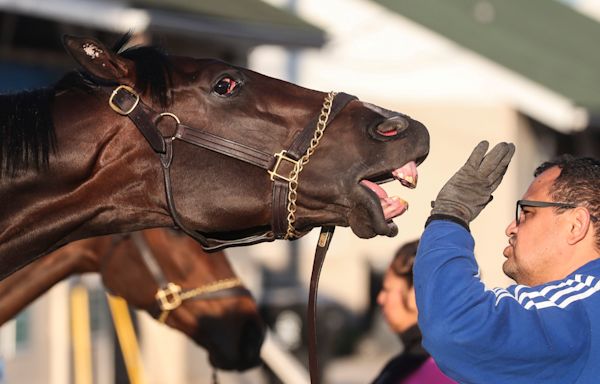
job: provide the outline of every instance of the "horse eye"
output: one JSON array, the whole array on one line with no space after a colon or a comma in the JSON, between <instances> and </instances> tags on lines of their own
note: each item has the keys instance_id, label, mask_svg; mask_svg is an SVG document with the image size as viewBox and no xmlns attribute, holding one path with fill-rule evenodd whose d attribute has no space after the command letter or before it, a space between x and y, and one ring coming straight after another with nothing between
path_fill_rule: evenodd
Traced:
<instances>
[{"instance_id":1,"label":"horse eye","mask_svg":"<svg viewBox=\"0 0 600 384\"><path fill-rule=\"evenodd\" d=\"M238 82L228 77L224 77L217 82L213 88L213 91L219 95L223 96L231 94L237 86Z\"/></svg>"}]
</instances>

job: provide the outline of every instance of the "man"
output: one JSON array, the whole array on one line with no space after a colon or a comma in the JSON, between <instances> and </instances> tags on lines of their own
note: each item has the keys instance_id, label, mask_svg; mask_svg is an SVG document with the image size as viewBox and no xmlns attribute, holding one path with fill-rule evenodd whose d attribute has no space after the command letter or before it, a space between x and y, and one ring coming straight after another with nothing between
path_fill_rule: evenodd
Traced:
<instances>
[{"instance_id":1,"label":"man","mask_svg":"<svg viewBox=\"0 0 600 384\"><path fill-rule=\"evenodd\" d=\"M385 319L390 329L398 334L404 347L402 352L392 358L384 367L375 379L372 384L451 384L455 382L441 373L433 360L421 345L421 335L417 323L418 312L415 299L415 293L413 285L413 266L418 244L418 239L402 245L397 251L384 276L382 287L377 297L377 301L381 308Z\"/></svg>"},{"instance_id":2,"label":"man","mask_svg":"<svg viewBox=\"0 0 600 384\"><path fill-rule=\"evenodd\" d=\"M444 186L437 197L419 246L414 269L414 280L423 344L446 374L462 383L600 383L600 235L600 162L589 158L564 157L540 166L535 174L535 178L517 205L517 216L506 230L509 244L504 251L506 260L502 270L519 284L505 289L486 290L478 277L478 269L473 253L474 241L469 232L469 224L491 200L491 195L500 182L514 152L513 144L500 143L486 155L488 144L482 141L475 149L466 163Z\"/></svg>"}]
</instances>

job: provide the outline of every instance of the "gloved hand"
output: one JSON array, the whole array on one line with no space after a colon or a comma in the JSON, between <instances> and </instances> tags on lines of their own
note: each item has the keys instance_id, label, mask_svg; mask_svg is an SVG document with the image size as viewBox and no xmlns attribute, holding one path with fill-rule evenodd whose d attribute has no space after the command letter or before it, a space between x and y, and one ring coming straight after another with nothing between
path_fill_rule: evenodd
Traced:
<instances>
[{"instance_id":1,"label":"gloved hand","mask_svg":"<svg viewBox=\"0 0 600 384\"><path fill-rule=\"evenodd\" d=\"M435 219L435 215L443 215L437 218L458 218L468 229L468 224L477 217L480 212L492 199L492 194L500 183L515 151L515 146L511 143L499 143L486 155L489 145L488 141L482 141L475 148L467 161L449 180L440 191L436 199L432 204L432 208L430 219Z\"/></svg>"}]
</instances>

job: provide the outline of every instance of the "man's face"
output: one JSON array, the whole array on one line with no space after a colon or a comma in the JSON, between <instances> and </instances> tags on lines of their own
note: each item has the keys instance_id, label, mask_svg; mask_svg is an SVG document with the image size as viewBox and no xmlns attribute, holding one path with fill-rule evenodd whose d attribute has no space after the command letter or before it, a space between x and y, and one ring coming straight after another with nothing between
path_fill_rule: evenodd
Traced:
<instances>
[{"instance_id":1,"label":"man's face","mask_svg":"<svg viewBox=\"0 0 600 384\"><path fill-rule=\"evenodd\" d=\"M383 314L390 328L395 332L404 332L413 325L417 323L417 316L418 314L414 294L414 289L410 287L408 282L405 278L397 276L388 268L384 277L382 288L378 294L377 301L381 308Z\"/></svg>"},{"instance_id":2,"label":"man's face","mask_svg":"<svg viewBox=\"0 0 600 384\"><path fill-rule=\"evenodd\" d=\"M505 232L509 239L509 244L504 250L503 254L507 259L502 266L505 274L520 284L532 286L546 283L564 277L557 274L561 263L560 230L560 223L563 218L561 214L556 214L552 207L523 207L520 218L520 224L517 225L515 220L508 226ZM549 202L553 201L549 194L553 181L560 175L560 168L552 167L535 178L521 199L528 200Z\"/></svg>"}]
</instances>

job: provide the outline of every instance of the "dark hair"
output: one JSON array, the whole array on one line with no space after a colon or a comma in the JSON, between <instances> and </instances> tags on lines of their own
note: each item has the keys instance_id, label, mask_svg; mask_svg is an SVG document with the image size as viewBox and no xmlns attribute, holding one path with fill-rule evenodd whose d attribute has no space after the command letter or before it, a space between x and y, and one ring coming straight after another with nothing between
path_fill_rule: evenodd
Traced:
<instances>
[{"instance_id":1,"label":"dark hair","mask_svg":"<svg viewBox=\"0 0 600 384\"><path fill-rule=\"evenodd\" d=\"M56 149L56 137L51 113L54 96L54 90L50 88L44 88L38 90L28 91L12 94L0 95L0 178L6 177L13 178L21 171L25 171L31 167L39 171L48 169L49 157Z\"/></svg>"},{"instance_id":2,"label":"dark hair","mask_svg":"<svg viewBox=\"0 0 600 384\"><path fill-rule=\"evenodd\" d=\"M15 177L19 172L27 170L31 167L39 171L47 170L49 166L49 155L57 150L57 142L52 113L53 102L55 92L73 87L85 88L87 83L82 81L81 73L71 72L58 82L54 87L22 92L13 94L0 94L0 177ZM113 48L114 52L135 62L136 68L136 88L142 92L149 90L154 101L164 107L168 106L170 102L171 72L171 63L167 54L157 47L133 47L124 49L131 39L132 35L128 33L120 38ZM90 79L92 75L84 74L84 79Z\"/></svg>"},{"instance_id":3,"label":"dark hair","mask_svg":"<svg viewBox=\"0 0 600 384\"><path fill-rule=\"evenodd\" d=\"M556 166L561 170L560 174L553 183L550 195L554 201L572 203L576 205L586 207L594 217L600 218L600 161L589 157L575 157L571 155L565 154L554 159L543 163L535 170L534 175L536 177L547 170ZM594 224L596 243L597 248L600 249L600 222ZM560 211L562 208L556 208Z\"/></svg>"},{"instance_id":4,"label":"dark hair","mask_svg":"<svg viewBox=\"0 0 600 384\"><path fill-rule=\"evenodd\" d=\"M390 265L390 269L396 276L406 278L411 288L413 284L413 267L416 254L419 242L419 240L414 240L403 245L397 250L393 259Z\"/></svg>"}]
</instances>

